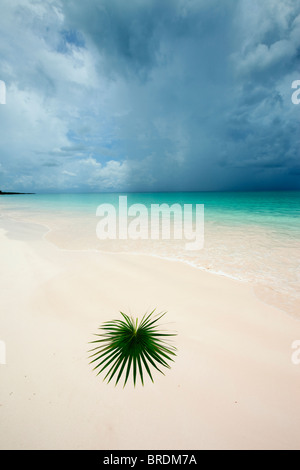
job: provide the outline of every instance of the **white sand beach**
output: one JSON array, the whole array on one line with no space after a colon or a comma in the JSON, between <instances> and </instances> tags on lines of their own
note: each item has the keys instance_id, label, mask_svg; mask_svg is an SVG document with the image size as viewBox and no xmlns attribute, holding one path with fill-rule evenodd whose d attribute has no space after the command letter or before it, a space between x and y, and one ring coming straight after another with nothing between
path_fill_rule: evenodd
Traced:
<instances>
[{"instance_id":1,"label":"white sand beach","mask_svg":"<svg viewBox=\"0 0 300 470\"><path fill-rule=\"evenodd\" d=\"M141 255L99 253L61 250L45 239L43 229L40 225L26 224L2 218L0 235L0 279L1 285L0 308L0 339L6 344L6 364L0 364L0 449L7 449L231 449L299 449L300 392L300 366L292 362L292 342L300 338L300 322L286 313L264 303L255 296L251 285L201 271L185 264ZM149 380L142 386L106 384L91 368L87 352L100 324L104 321L119 317L119 310L139 317L155 308L168 312L165 318L167 327L178 332L175 342L179 352L175 362L165 376L154 373L154 384Z\"/></svg>"}]
</instances>

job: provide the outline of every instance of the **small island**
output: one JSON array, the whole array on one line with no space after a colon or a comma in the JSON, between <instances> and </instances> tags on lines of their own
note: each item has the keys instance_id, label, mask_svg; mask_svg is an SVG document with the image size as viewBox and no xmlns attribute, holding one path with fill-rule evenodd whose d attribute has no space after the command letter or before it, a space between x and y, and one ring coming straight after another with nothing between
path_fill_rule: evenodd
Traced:
<instances>
[{"instance_id":1,"label":"small island","mask_svg":"<svg viewBox=\"0 0 300 470\"><path fill-rule=\"evenodd\" d=\"M34 193L28 193L12 192L2 192L0 189L0 196L3 195L25 195L36 194Z\"/></svg>"}]
</instances>

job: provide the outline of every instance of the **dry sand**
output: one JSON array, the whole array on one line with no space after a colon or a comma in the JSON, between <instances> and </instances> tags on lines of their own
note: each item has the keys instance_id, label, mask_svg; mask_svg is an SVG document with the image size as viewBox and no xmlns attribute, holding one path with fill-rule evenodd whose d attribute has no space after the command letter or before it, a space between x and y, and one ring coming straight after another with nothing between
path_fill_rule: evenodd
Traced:
<instances>
[{"instance_id":1,"label":"dry sand","mask_svg":"<svg viewBox=\"0 0 300 470\"><path fill-rule=\"evenodd\" d=\"M256 298L250 285L200 271L185 264L146 256L63 251L46 241L42 227L2 219L0 234L0 312L0 339L6 344L6 365L0 364L0 449L149 449L300 449L299 427L300 421L300 366L292 363L292 342L300 338L300 322L281 311L264 303ZM165 318L168 328L177 330L178 355L171 369L166 371L166 375L154 374L155 384L147 380L145 386L128 384L125 388L104 383L89 364L87 352L98 328L103 321L119 317L119 310L139 317L154 308L168 312Z\"/></svg>"}]
</instances>

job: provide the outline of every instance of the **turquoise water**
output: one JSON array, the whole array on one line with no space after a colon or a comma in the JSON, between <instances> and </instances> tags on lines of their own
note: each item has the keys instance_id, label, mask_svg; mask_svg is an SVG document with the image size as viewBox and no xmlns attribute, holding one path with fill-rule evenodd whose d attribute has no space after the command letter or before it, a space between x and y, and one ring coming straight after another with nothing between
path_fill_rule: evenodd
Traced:
<instances>
[{"instance_id":1,"label":"turquoise water","mask_svg":"<svg viewBox=\"0 0 300 470\"><path fill-rule=\"evenodd\" d=\"M264 227L271 227L288 232L293 232L295 236L300 236L300 191L285 192L229 192L157 193L144 193L74 194L24 195L4 196L0 197L0 210L5 212L11 209L15 211L26 211L38 213L49 212L59 214L68 213L88 215L94 216L98 204L109 203L117 207L119 195L126 195L128 199L128 205L139 203L149 208L151 204L159 204L166 203L170 205L175 203L184 204L205 204L205 220L224 225L255 224Z\"/></svg>"},{"instance_id":2,"label":"turquoise water","mask_svg":"<svg viewBox=\"0 0 300 470\"><path fill-rule=\"evenodd\" d=\"M49 231L46 237L61 248L67 249L141 253L179 260L191 264L197 268L252 283L258 295L284 310L300 317L300 192L229 192L177 193L81 194L17 195L0 197L0 215L11 217L18 220L34 222L45 225ZM203 249L196 251L186 251L183 240L100 240L96 234L97 223L96 210L99 205L105 203L113 204L117 209L120 195L127 196L127 205L142 204L149 209L154 204L192 204L195 210L196 204L204 204L204 224L205 240Z\"/></svg>"}]
</instances>

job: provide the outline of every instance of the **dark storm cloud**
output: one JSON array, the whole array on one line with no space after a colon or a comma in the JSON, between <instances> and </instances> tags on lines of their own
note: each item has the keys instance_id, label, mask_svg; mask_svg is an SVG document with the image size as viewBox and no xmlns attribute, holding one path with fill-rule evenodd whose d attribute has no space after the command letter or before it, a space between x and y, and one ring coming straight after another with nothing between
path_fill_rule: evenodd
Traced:
<instances>
[{"instance_id":1,"label":"dark storm cloud","mask_svg":"<svg viewBox=\"0 0 300 470\"><path fill-rule=\"evenodd\" d=\"M109 72L125 75L147 77L153 68L173 60L177 53L181 54L181 46L187 38L199 49L203 48L204 44L201 45L201 39L207 43L207 37L211 37L213 46L215 33L219 28L227 30L227 40L231 21L231 15L235 2L231 0L221 3L214 0L210 1L209 5L203 1L194 2L173 0L133 0L127 3L121 0L102 1L92 0L87 1L84 5L72 0L65 0L64 9L68 23L75 28L80 28L93 43L105 59ZM189 48L186 53L192 52Z\"/></svg>"},{"instance_id":2,"label":"dark storm cloud","mask_svg":"<svg viewBox=\"0 0 300 470\"><path fill-rule=\"evenodd\" d=\"M7 139L0 143L3 158L1 170L8 180L12 168L19 168L19 184L24 186L39 179L42 188L75 190L191 190L299 188L299 107L291 102L291 82L300 78L300 0L209 0L87 0L83 2L72 0L41 2L23 2L19 9L5 0L1 53L3 58L3 79L7 80L14 104L6 108ZM13 122L17 122L22 145L11 140ZM23 31L22 38L17 37L12 25L17 17L16 30ZM59 165L47 165L47 174L41 169L54 158ZM27 108L18 109L20 101L31 103Z\"/></svg>"},{"instance_id":3,"label":"dark storm cloud","mask_svg":"<svg viewBox=\"0 0 300 470\"><path fill-rule=\"evenodd\" d=\"M121 1L88 1L83 9L73 1L67 1L65 11L71 26L80 29L96 48L101 58L100 66L113 79L125 80L124 91L127 95L127 106L130 111L120 122L120 136L131 169L128 187L139 190L146 186L162 189L215 189L219 187L240 188L243 183L255 186L257 182L255 171L263 168L270 174L273 168L284 168L282 185L288 187L299 183L288 179L289 167L298 164L299 151L297 132L299 121L290 101L290 81L287 77L295 77L299 60L299 2L283 2L281 11L273 2L189 2L173 1L133 1L128 5ZM251 13L252 9L257 11L256 17Z\"/></svg>"}]
</instances>

